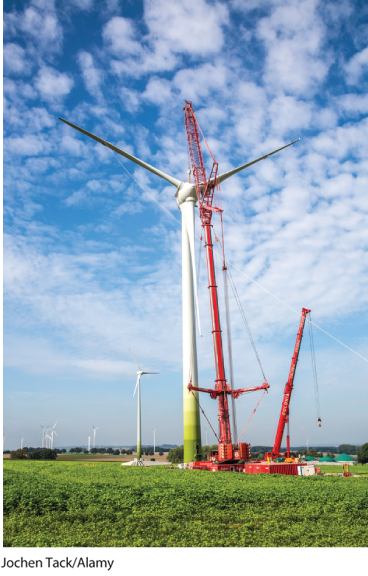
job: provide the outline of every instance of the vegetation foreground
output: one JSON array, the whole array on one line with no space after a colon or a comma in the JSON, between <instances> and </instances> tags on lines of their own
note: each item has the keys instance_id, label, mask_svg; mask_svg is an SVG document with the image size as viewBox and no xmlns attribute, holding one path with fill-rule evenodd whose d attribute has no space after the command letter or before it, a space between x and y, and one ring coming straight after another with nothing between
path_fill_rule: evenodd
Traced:
<instances>
[{"instance_id":1,"label":"vegetation foreground","mask_svg":"<svg viewBox=\"0 0 368 576\"><path fill-rule=\"evenodd\" d=\"M276 475L258 475L200 472L157 467L141 468L123 467L117 463L4 461L4 547L271 547L368 547L367 521L368 517L368 481L366 477L348 478L333 476L294 477Z\"/></svg>"}]
</instances>

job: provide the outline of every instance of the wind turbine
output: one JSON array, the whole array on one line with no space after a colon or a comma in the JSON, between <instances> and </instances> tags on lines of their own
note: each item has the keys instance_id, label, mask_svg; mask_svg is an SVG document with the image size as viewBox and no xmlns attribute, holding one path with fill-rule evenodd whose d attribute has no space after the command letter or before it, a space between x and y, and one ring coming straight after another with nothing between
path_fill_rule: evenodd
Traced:
<instances>
[{"instance_id":1,"label":"wind turbine","mask_svg":"<svg viewBox=\"0 0 368 576\"><path fill-rule=\"evenodd\" d=\"M40 427L41 427L43 431L42 440L42 447L43 449L44 445L46 438L46 431L48 430L48 426L44 426L40 425Z\"/></svg>"},{"instance_id":2,"label":"wind turbine","mask_svg":"<svg viewBox=\"0 0 368 576\"><path fill-rule=\"evenodd\" d=\"M93 428L93 448L95 448L95 442L96 432L98 429L98 427L92 426Z\"/></svg>"},{"instance_id":3,"label":"wind turbine","mask_svg":"<svg viewBox=\"0 0 368 576\"><path fill-rule=\"evenodd\" d=\"M48 432L48 434L45 434L45 439L47 440L46 445L47 443L46 447L53 449L53 441L54 433L57 437L58 435L55 430L55 427L57 423L56 421L54 425L52 428L46 429L46 432Z\"/></svg>"},{"instance_id":4,"label":"wind turbine","mask_svg":"<svg viewBox=\"0 0 368 576\"><path fill-rule=\"evenodd\" d=\"M90 451L90 441L91 437L89 435L88 437L88 454Z\"/></svg>"},{"instance_id":5,"label":"wind turbine","mask_svg":"<svg viewBox=\"0 0 368 576\"><path fill-rule=\"evenodd\" d=\"M182 319L183 341L183 413L184 435L184 462L188 462L194 459L197 449L201 447L200 413L198 403L198 391L190 393L187 388L189 381L194 387L198 387L198 375L195 318L195 301L197 305L198 328L200 332L196 283L194 220L194 210L197 200L196 188L194 184L181 181L167 174L97 136L60 117L60 120L120 155L130 160L173 185L176 189L175 195L178 207L182 214ZM262 160L267 158L293 144L298 141L294 141L259 158L220 175L216 179L219 184L232 176Z\"/></svg>"},{"instance_id":6,"label":"wind turbine","mask_svg":"<svg viewBox=\"0 0 368 576\"><path fill-rule=\"evenodd\" d=\"M155 435L156 429L152 429L154 433L154 455L155 453Z\"/></svg>"},{"instance_id":7,"label":"wind turbine","mask_svg":"<svg viewBox=\"0 0 368 576\"><path fill-rule=\"evenodd\" d=\"M133 397L134 397L138 387L138 398L137 419L137 461L141 460L141 406L140 383L140 379L143 374L160 374L155 372L146 372L142 371L130 349L129 350L130 354L132 355L133 359L136 364L138 368L137 375L137 382L134 390Z\"/></svg>"},{"instance_id":8,"label":"wind turbine","mask_svg":"<svg viewBox=\"0 0 368 576\"><path fill-rule=\"evenodd\" d=\"M208 446L208 433L209 427L205 427L206 433L206 446Z\"/></svg>"},{"instance_id":9,"label":"wind turbine","mask_svg":"<svg viewBox=\"0 0 368 576\"><path fill-rule=\"evenodd\" d=\"M3 451L4 453L5 445L5 439L9 434L5 435L3 435Z\"/></svg>"},{"instance_id":10,"label":"wind turbine","mask_svg":"<svg viewBox=\"0 0 368 576\"><path fill-rule=\"evenodd\" d=\"M20 448L23 449L23 441L25 437L24 437L22 438L21 439L21 444Z\"/></svg>"}]
</instances>

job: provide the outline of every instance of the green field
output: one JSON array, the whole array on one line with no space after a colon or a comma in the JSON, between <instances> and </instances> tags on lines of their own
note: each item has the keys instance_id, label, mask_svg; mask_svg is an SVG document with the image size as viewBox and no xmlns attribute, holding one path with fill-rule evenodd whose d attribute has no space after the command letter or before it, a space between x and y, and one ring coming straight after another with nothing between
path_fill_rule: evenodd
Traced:
<instances>
[{"instance_id":1,"label":"green field","mask_svg":"<svg viewBox=\"0 0 368 576\"><path fill-rule=\"evenodd\" d=\"M123 467L117 463L49 462L4 461L4 547L15 547L250 547L368 547L368 477L350 478L330 476L296 477L203 472L158 467L142 468ZM353 473L368 472L368 466L356 466Z\"/></svg>"}]
</instances>

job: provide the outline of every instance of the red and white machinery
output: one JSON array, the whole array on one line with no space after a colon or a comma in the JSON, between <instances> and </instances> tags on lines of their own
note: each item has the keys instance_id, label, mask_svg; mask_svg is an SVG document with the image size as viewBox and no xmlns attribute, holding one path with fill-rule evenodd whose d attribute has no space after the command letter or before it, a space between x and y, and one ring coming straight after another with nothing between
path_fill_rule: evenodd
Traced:
<instances>
[{"instance_id":1,"label":"red and white machinery","mask_svg":"<svg viewBox=\"0 0 368 576\"><path fill-rule=\"evenodd\" d=\"M215 205L214 198L215 189L219 189L218 165L207 144L213 163L209 179L206 175L200 141L200 130L191 103L186 100L185 109L185 122L191 165L199 206L199 211L205 242L208 278L216 376L214 389L207 389L194 386L189 381L187 390L208 393L214 399L218 400L218 415L220 436L218 440L218 450L210 453L208 461L189 462L189 469L207 469L213 471L233 471L253 473L279 473L297 475L297 463L277 463L272 460L278 458L285 425L288 421L290 397L292 389L306 315L310 311L303 308L302 318L300 324L288 381L286 385L280 419L275 441L274 449L265 462L251 462L251 454L250 443L232 443L229 414L228 395L235 399L243 393L260 390L266 392L269 387L266 378L262 386L232 390L227 381L225 375L224 358L214 260L212 236L212 217L214 212L219 212L221 219L223 270L226 270L222 224L222 208ZM290 456L289 433L287 454Z\"/></svg>"}]
</instances>

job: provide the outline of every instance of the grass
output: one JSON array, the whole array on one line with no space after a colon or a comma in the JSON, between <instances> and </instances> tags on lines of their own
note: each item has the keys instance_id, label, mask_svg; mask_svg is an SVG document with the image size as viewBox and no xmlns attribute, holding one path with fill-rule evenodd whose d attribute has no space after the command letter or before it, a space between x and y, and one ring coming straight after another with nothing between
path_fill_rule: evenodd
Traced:
<instances>
[{"instance_id":1,"label":"grass","mask_svg":"<svg viewBox=\"0 0 368 576\"><path fill-rule=\"evenodd\" d=\"M257 475L201 472L160 467L140 468L123 467L116 462L76 462L4 461L4 547L271 547L366 547L368 543L366 526L368 518L368 478L345 478L333 476L291 477L276 475Z\"/></svg>"}]
</instances>

